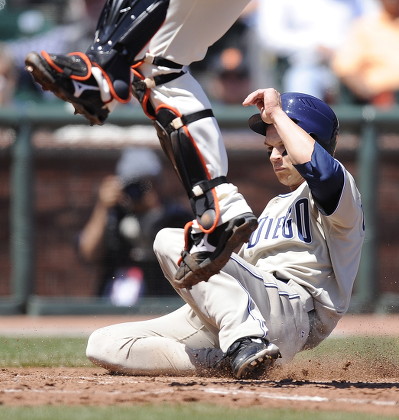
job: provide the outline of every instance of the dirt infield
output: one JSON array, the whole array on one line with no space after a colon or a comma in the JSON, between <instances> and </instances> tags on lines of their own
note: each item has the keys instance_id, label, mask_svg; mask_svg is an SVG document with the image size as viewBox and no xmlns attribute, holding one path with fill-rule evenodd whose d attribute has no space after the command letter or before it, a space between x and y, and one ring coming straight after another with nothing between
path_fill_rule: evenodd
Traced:
<instances>
[{"instance_id":1,"label":"dirt infield","mask_svg":"<svg viewBox=\"0 0 399 420\"><path fill-rule=\"evenodd\" d=\"M316 361L309 360L295 361L287 367L274 369L265 380L251 381L240 381L229 378L187 377L146 377L110 375L100 368L4 368L0 370L0 404L4 406L59 405L117 405L178 403L185 404L200 402L227 405L231 407L279 407L301 409L313 409L373 413L381 415L399 415L399 366L385 363L383 358L372 365L366 365L354 355L351 359ZM12 317L1 319L0 335L8 333L27 335L33 333L41 335L53 334L55 328L62 329L68 334L87 334L96 327L129 320L125 317L107 317L37 318ZM399 317L359 316L348 315L339 325L334 334L349 337L356 334L373 335L399 336Z\"/></svg>"},{"instance_id":2,"label":"dirt infield","mask_svg":"<svg viewBox=\"0 0 399 420\"><path fill-rule=\"evenodd\" d=\"M110 375L98 368L58 368L2 369L0 373L0 402L1 406L76 405L124 405L177 403L182 404L197 402L226 405L230 407L264 407L338 411L362 412L383 415L399 415L399 391L398 376L390 378L376 376L373 381L363 381L360 373L363 368L354 363L349 369L346 362L339 366L294 366L282 371L272 372L267 380L249 381L240 381L231 379L194 377L139 377Z\"/></svg>"}]
</instances>

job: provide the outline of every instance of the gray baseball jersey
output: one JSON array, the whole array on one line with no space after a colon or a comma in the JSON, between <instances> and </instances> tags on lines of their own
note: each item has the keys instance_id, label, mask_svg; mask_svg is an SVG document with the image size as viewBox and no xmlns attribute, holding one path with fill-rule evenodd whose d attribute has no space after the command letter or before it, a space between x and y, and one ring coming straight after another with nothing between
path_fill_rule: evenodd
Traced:
<instances>
[{"instance_id":1,"label":"gray baseball jersey","mask_svg":"<svg viewBox=\"0 0 399 420\"><path fill-rule=\"evenodd\" d=\"M343 168L344 174L344 184L338 205L333 213L327 216L319 209L308 185L305 181L299 188L288 194L280 195L270 201L259 218L259 226L252 236L248 244L242 247L240 254L244 259L262 270L273 273L276 278L286 280L293 280L307 289L313 297L320 331L314 328L313 334L317 336L316 343L326 337L333 329L341 316L347 311L360 260L361 246L364 239L364 220L360 196L351 174Z\"/></svg>"}]
</instances>

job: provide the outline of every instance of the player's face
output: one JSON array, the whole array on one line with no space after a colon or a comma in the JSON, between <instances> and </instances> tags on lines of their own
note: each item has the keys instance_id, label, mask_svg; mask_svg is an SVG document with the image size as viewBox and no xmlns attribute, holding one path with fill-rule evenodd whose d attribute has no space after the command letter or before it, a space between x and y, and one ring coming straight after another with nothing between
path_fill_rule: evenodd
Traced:
<instances>
[{"instance_id":1,"label":"player's face","mask_svg":"<svg viewBox=\"0 0 399 420\"><path fill-rule=\"evenodd\" d=\"M268 155L274 171L279 182L293 190L297 188L305 181L293 165L286 151L285 147L274 126L268 126L264 143L267 149Z\"/></svg>"}]
</instances>

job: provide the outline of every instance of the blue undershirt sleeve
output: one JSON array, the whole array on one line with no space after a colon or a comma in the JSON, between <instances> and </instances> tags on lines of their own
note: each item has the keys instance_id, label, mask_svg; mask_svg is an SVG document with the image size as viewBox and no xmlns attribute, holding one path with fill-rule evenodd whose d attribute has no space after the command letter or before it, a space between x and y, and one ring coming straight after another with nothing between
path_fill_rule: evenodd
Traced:
<instances>
[{"instance_id":1,"label":"blue undershirt sleeve","mask_svg":"<svg viewBox=\"0 0 399 420\"><path fill-rule=\"evenodd\" d=\"M319 208L324 214L331 215L337 208L341 195L344 184L344 172L340 163L336 160L321 146L316 141L310 162L304 164L294 165L297 170L306 181Z\"/></svg>"}]
</instances>

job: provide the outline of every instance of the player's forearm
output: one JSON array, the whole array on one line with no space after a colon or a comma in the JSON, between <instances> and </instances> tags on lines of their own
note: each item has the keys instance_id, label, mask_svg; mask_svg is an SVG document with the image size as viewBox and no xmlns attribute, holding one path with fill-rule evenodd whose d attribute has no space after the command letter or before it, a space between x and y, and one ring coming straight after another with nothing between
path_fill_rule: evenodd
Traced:
<instances>
[{"instance_id":1,"label":"player's forearm","mask_svg":"<svg viewBox=\"0 0 399 420\"><path fill-rule=\"evenodd\" d=\"M294 165L303 164L310 161L311 159L314 148L315 140L293 121L289 117L281 108L279 108L271 114L272 121L278 133L284 144L291 161Z\"/></svg>"}]
</instances>

